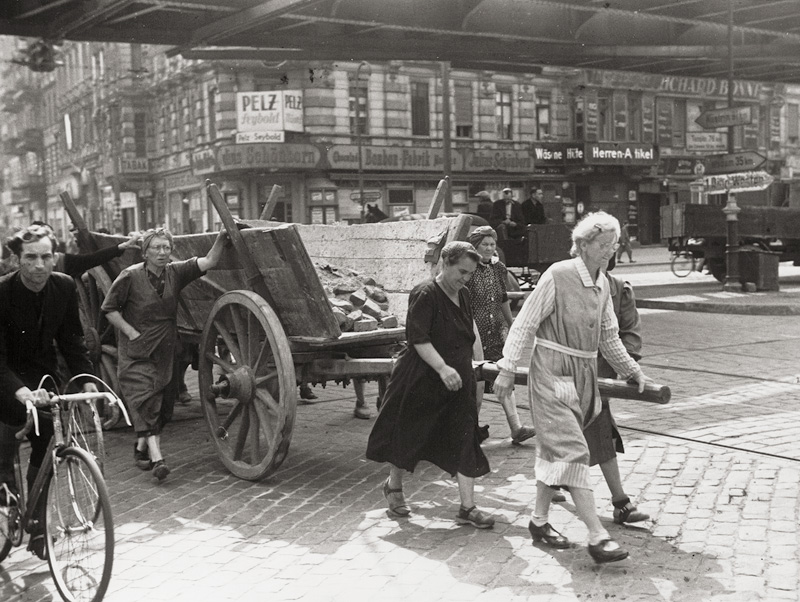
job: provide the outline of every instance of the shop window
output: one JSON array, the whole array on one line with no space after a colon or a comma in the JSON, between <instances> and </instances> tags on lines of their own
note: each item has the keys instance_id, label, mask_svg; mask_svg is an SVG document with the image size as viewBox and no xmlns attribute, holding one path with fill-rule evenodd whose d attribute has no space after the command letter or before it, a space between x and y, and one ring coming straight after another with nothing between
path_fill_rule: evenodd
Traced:
<instances>
[{"instance_id":1,"label":"shop window","mask_svg":"<svg viewBox=\"0 0 800 602\"><path fill-rule=\"evenodd\" d=\"M642 140L642 95L639 93L630 93L627 100L628 118L628 131L627 140L638 142Z\"/></svg>"},{"instance_id":2,"label":"shop window","mask_svg":"<svg viewBox=\"0 0 800 602\"><path fill-rule=\"evenodd\" d=\"M272 182L270 183L259 183L257 188L258 210L258 216L261 216L270 194L274 183L278 183L281 187L278 193L278 200L274 208L271 216L267 216L267 220L290 223L294 221L293 218L291 198L291 182Z\"/></svg>"},{"instance_id":3,"label":"shop window","mask_svg":"<svg viewBox=\"0 0 800 602\"><path fill-rule=\"evenodd\" d=\"M473 138L473 96L471 83L467 82L463 83L457 82L454 87L454 103L456 138Z\"/></svg>"},{"instance_id":4,"label":"shop window","mask_svg":"<svg viewBox=\"0 0 800 602\"><path fill-rule=\"evenodd\" d=\"M498 138L510 140L513 132L512 125L512 93L510 88L504 88L498 87L496 91L496 116L497 134Z\"/></svg>"},{"instance_id":5,"label":"shop window","mask_svg":"<svg viewBox=\"0 0 800 602\"><path fill-rule=\"evenodd\" d=\"M411 109L412 135L419 136L430 136L430 114L429 91L429 86L427 82L411 82Z\"/></svg>"},{"instance_id":6,"label":"shop window","mask_svg":"<svg viewBox=\"0 0 800 602\"><path fill-rule=\"evenodd\" d=\"M414 192L412 188L390 188L387 192L390 217L415 213Z\"/></svg>"},{"instance_id":7,"label":"shop window","mask_svg":"<svg viewBox=\"0 0 800 602\"><path fill-rule=\"evenodd\" d=\"M308 208L308 219L310 224L331 224L339 221L336 190L332 188L309 189Z\"/></svg>"},{"instance_id":8,"label":"shop window","mask_svg":"<svg viewBox=\"0 0 800 602\"><path fill-rule=\"evenodd\" d=\"M584 124L585 114L585 100L582 96L575 99L574 108L574 123L575 139L579 141L585 140L585 128Z\"/></svg>"}]
</instances>

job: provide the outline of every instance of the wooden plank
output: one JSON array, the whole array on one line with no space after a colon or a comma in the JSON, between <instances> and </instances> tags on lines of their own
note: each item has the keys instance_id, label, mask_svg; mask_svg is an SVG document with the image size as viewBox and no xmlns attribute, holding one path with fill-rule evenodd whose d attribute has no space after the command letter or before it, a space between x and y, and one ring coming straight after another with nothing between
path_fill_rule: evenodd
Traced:
<instances>
[{"instance_id":1,"label":"wooden plank","mask_svg":"<svg viewBox=\"0 0 800 602\"><path fill-rule=\"evenodd\" d=\"M62 191L59 195L67 213L76 229L75 237L80 251L83 253L89 253L98 250L96 243L89 230L83 218L68 191Z\"/></svg>"},{"instance_id":2,"label":"wooden plank","mask_svg":"<svg viewBox=\"0 0 800 602\"><path fill-rule=\"evenodd\" d=\"M440 180L432 200L428 215L428 219L436 219L446 196L449 185L449 177L446 177Z\"/></svg>"},{"instance_id":3,"label":"wooden plank","mask_svg":"<svg viewBox=\"0 0 800 602\"><path fill-rule=\"evenodd\" d=\"M262 220L269 220L272 216L276 205L279 199L279 195L282 190L281 186L275 184L272 188L266 203L262 211L260 218Z\"/></svg>"}]
</instances>

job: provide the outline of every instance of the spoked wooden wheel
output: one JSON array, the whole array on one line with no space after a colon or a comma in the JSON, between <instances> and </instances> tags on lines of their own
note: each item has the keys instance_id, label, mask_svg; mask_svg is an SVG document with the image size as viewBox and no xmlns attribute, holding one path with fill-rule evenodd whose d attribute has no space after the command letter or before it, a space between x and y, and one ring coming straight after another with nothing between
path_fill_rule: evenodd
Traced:
<instances>
[{"instance_id":1,"label":"spoked wooden wheel","mask_svg":"<svg viewBox=\"0 0 800 602\"><path fill-rule=\"evenodd\" d=\"M276 313L258 294L245 290L236 290L223 294L213 306L203 331L200 348L199 381L201 404L220 458L231 472L242 479L257 480L275 471L287 456L296 410L296 377L289 343Z\"/></svg>"}]
</instances>

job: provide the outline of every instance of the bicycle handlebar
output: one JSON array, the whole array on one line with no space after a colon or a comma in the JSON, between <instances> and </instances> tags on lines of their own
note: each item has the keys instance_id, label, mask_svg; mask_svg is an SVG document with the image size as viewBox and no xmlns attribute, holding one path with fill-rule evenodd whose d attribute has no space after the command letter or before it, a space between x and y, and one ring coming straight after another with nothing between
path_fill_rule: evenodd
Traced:
<instances>
[{"instance_id":1,"label":"bicycle handlebar","mask_svg":"<svg viewBox=\"0 0 800 602\"><path fill-rule=\"evenodd\" d=\"M97 392L84 392L68 394L57 394L50 392L50 398L46 400L39 400L35 401L27 400L25 401L27 415L25 426L15 435L18 440L22 440L33 428L36 435L40 435L37 408L53 407L62 403L81 402L90 402L101 399L105 399L110 405L118 405L124 417L127 424L131 425L128 414L120 398L111 392Z\"/></svg>"}]
</instances>

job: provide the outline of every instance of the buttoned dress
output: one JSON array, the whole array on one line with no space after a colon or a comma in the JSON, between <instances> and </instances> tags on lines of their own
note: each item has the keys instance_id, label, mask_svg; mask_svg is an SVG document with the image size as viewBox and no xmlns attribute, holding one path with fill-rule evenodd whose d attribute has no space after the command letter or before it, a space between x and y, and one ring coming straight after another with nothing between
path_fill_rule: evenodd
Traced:
<instances>
[{"instance_id":1,"label":"buttoned dress","mask_svg":"<svg viewBox=\"0 0 800 602\"><path fill-rule=\"evenodd\" d=\"M515 371L526 351L532 348L530 355L528 390L534 424L536 429L537 458L535 464L536 478L550 486L557 485L590 489L589 452L583 431L600 413L601 403L597 382L597 354L599 349L616 372L627 377L641 374L638 365L628 354L618 336L618 322L613 310L607 278L601 271L593 281L582 259L578 257L554 264L542 274L535 290L527 299L510 330L498 365L505 370Z\"/></svg>"},{"instance_id":2,"label":"buttoned dress","mask_svg":"<svg viewBox=\"0 0 800 602\"><path fill-rule=\"evenodd\" d=\"M173 364L177 339L177 314L180 290L202 275L195 257L187 260L168 263L164 269L164 290L161 296L149 279L144 262L136 264L122 271L110 288L101 307L102 312L118 311L127 322L141 334L133 341L122 331L117 331L118 377L122 395L130 409L134 428L139 436L159 434L161 430L160 413L164 392L173 375Z\"/></svg>"}]
</instances>

